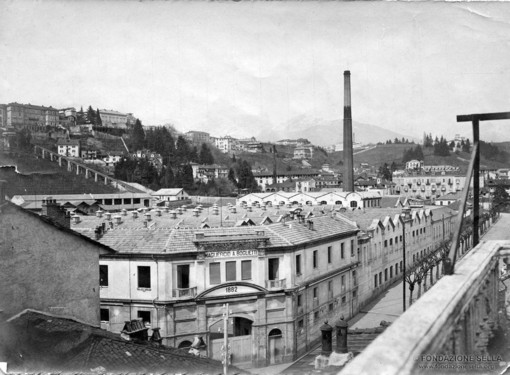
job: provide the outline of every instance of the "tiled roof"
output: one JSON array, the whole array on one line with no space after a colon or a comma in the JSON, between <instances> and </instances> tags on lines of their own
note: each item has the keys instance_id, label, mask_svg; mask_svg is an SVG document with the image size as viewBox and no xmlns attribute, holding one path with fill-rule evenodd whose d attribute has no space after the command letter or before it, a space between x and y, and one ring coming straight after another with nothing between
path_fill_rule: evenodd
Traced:
<instances>
[{"instance_id":1,"label":"tiled roof","mask_svg":"<svg viewBox=\"0 0 510 375\"><path fill-rule=\"evenodd\" d=\"M168 195L173 196L177 195L183 191L183 189L181 188L163 188L151 194L156 196L163 195Z\"/></svg>"},{"instance_id":2,"label":"tiled roof","mask_svg":"<svg viewBox=\"0 0 510 375\"><path fill-rule=\"evenodd\" d=\"M348 232L357 231L357 227L348 219L322 214L317 210L315 215L310 218L313 222L313 230L308 229L308 223L300 223L296 220L290 220L284 223L274 223L265 225L200 228L200 226L185 229L140 227L136 228L130 227L114 226L112 230L108 228L98 241L122 253L146 253L150 254L158 253L193 252L198 251L195 234L200 231L210 238L217 236L224 236L257 235L256 231L264 230L264 236L268 237L266 248L301 244ZM78 224L72 228L84 235L95 239L95 225L82 225ZM264 221L265 216L258 218L257 225ZM238 220L248 220L251 218L247 217ZM270 219L274 222L278 219ZM141 222L139 217L137 221Z\"/></svg>"},{"instance_id":3,"label":"tiled roof","mask_svg":"<svg viewBox=\"0 0 510 375\"><path fill-rule=\"evenodd\" d=\"M91 369L102 367L106 372L171 373L199 374L197 373L222 374L222 366L220 362L211 359L197 357L179 349L162 346L149 342L136 342L124 340L121 336L75 320L55 316L35 311L27 310L17 316L10 319L0 331L0 349L10 357L2 358L9 363L10 371L18 371L41 372L42 370L61 371L91 372ZM234 368L237 373L240 371ZM16 340L11 339L16 336Z\"/></svg>"}]
</instances>

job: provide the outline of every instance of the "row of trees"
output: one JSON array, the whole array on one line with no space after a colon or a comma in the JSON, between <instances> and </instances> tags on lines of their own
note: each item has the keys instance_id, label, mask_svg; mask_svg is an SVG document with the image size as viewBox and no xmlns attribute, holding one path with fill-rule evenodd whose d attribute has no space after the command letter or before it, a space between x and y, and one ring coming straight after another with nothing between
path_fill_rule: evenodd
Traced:
<instances>
[{"instance_id":1,"label":"row of trees","mask_svg":"<svg viewBox=\"0 0 510 375\"><path fill-rule=\"evenodd\" d=\"M419 144L415 147L404 151L402 160L404 163L408 161L415 160L424 160L424 156L422 148Z\"/></svg>"},{"instance_id":2,"label":"row of trees","mask_svg":"<svg viewBox=\"0 0 510 375\"><path fill-rule=\"evenodd\" d=\"M206 165L214 164L215 160L212 152L208 145L204 143L198 148L187 141L183 136L179 135L176 141L170 131L165 126L153 129L144 129L140 120L136 120L128 141L132 151L148 149L161 155L163 159L163 165L159 172L148 160L143 160L127 157L117 164L115 168L115 177L130 182L137 182L152 189L182 187L190 194L228 195L234 193L239 189L247 189L251 191L256 191L258 187L248 162L241 160L234 160L229 172L228 178L221 178L203 183L199 181L194 181L191 163L196 163Z\"/></svg>"},{"instance_id":3,"label":"row of trees","mask_svg":"<svg viewBox=\"0 0 510 375\"><path fill-rule=\"evenodd\" d=\"M385 142L385 144L414 144L414 141L409 141L409 139L406 139L403 137L400 139L396 137L396 138L393 140L390 139Z\"/></svg>"},{"instance_id":4,"label":"row of trees","mask_svg":"<svg viewBox=\"0 0 510 375\"><path fill-rule=\"evenodd\" d=\"M81 107L77 114L76 122L78 125L83 124L90 124L98 126L102 126L102 121L100 115L99 109L94 110L90 104L86 112L83 111L83 107Z\"/></svg>"}]
</instances>

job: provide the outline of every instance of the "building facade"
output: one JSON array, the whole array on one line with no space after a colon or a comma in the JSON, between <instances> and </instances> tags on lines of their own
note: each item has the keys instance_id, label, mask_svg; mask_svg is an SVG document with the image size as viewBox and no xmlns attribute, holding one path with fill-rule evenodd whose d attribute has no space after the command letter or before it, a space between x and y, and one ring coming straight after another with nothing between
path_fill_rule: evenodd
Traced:
<instances>
[{"instance_id":1,"label":"building facade","mask_svg":"<svg viewBox=\"0 0 510 375\"><path fill-rule=\"evenodd\" d=\"M58 154L64 156L76 157L80 157L80 144L79 140L73 140L61 138L59 138L57 142L57 144Z\"/></svg>"},{"instance_id":2,"label":"building facade","mask_svg":"<svg viewBox=\"0 0 510 375\"><path fill-rule=\"evenodd\" d=\"M194 144L199 145L203 143L209 143L211 142L210 135L209 133L201 131L188 131L185 135L188 140Z\"/></svg>"},{"instance_id":3,"label":"building facade","mask_svg":"<svg viewBox=\"0 0 510 375\"><path fill-rule=\"evenodd\" d=\"M19 129L26 128L33 130L43 127L49 126L56 127L59 123L59 111L51 106L47 107L28 104L12 103L6 104L6 126Z\"/></svg>"},{"instance_id":4,"label":"building facade","mask_svg":"<svg viewBox=\"0 0 510 375\"><path fill-rule=\"evenodd\" d=\"M0 309L7 316L12 316L28 308L35 309L61 316L71 316L95 326L100 324L99 305L100 300L98 275L100 254L112 253L111 249L77 233L69 229L69 218L53 199L44 200L43 217L35 214L4 200L3 190L0 185L0 251L3 260L0 264Z\"/></svg>"},{"instance_id":5,"label":"building facade","mask_svg":"<svg viewBox=\"0 0 510 375\"><path fill-rule=\"evenodd\" d=\"M117 111L104 109L100 109L99 112L100 116L103 126L122 127L126 127L128 120L128 115Z\"/></svg>"},{"instance_id":6,"label":"building facade","mask_svg":"<svg viewBox=\"0 0 510 375\"><path fill-rule=\"evenodd\" d=\"M229 168L224 166L214 164L212 165L206 165L191 163L193 178L196 180L206 183L210 180L221 178L228 178Z\"/></svg>"},{"instance_id":7,"label":"building facade","mask_svg":"<svg viewBox=\"0 0 510 375\"><path fill-rule=\"evenodd\" d=\"M408 197L419 197L425 199L433 199L449 193L454 193L463 189L466 181L466 176L459 173L450 173L443 172L439 173L415 173L417 174L407 173L393 177L395 193L401 195Z\"/></svg>"},{"instance_id":8,"label":"building facade","mask_svg":"<svg viewBox=\"0 0 510 375\"><path fill-rule=\"evenodd\" d=\"M130 317L139 317L150 327L159 327L165 344L176 347L189 347L197 335L206 343L208 356L220 360L221 354L224 304L228 303L231 320L228 329L233 364L248 364L260 366L291 361L312 348L319 340L321 326L325 320L336 321L342 316L349 318L358 311L358 277L357 226L347 219L323 215L306 221L300 218L280 223L251 227L158 230L149 226L135 230L123 230L122 225L102 233L95 233L99 241L119 250L117 255L107 255L101 259L101 312L103 327L118 333Z\"/></svg>"}]
</instances>

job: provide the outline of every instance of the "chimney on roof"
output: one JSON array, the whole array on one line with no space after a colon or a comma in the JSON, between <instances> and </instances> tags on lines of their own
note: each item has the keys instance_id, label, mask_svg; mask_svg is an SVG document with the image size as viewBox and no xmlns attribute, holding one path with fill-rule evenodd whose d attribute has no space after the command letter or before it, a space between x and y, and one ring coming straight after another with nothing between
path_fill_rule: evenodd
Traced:
<instances>
[{"instance_id":1,"label":"chimney on roof","mask_svg":"<svg viewBox=\"0 0 510 375\"><path fill-rule=\"evenodd\" d=\"M110 212L106 212L105 215L106 220L109 220L110 221L112 217L112 214Z\"/></svg>"},{"instance_id":2,"label":"chimney on roof","mask_svg":"<svg viewBox=\"0 0 510 375\"><path fill-rule=\"evenodd\" d=\"M248 212L252 212L252 207L250 206L248 206L247 209Z\"/></svg>"},{"instance_id":3,"label":"chimney on roof","mask_svg":"<svg viewBox=\"0 0 510 375\"><path fill-rule=\"evenodd\" d=\"M144 220L143 223L144 227L147 228L148 224L147 220Z\"/></svg>"},{"instance_id":4,"label":"chimney on roof","mask_svg":"<svg viewBox=\"0 0 510 375\"><path fill-rule=\"evenodd\" d=\"M313 229L314 224L312 220L308 220L307 222L309 231L310 230L314 230Z\"/></svg>"},{"instance_id":5,"label":"chimney on roof","mask_svg":"<svg viewBox=\"0 0 510 375\"><path fill-rule=\"evenodd\" d=\"M70 218L72 219L72 223L74 224L78 224L80 221L80 217L78 215L74 215Z\"/></svg>"},{"instance_id":6,"label":"chimney on roof","mask_svg":"<svg viewBox=\"0 0 510 375\"><path fill-rule=\"evenodd\" d=\"M156 214L156 216L161 216L161 214L162 214L160 209L156 209L158 210L155 210Z\"/></svg>"},{"instance_id":7,"label":"chimney on roof","mask_svg":"<svg viewBox=\"0 0 510 375\"><path fill-rule=\"evenodd\" d=\"M344 109L343 132L343 155L345 172L344 177L344 191L350 192L354 192L353 167L353 157L352 124L351 101L350 71L344 71Z\"/></svg>"},{"instance_id":8,"label":"chimney on roof","mask_svg":"<svg viewBox=\"0 0 510 375\"><path fill-rule=\"evenodd\" d=\"M136 211L132 211L132 218L135 219L138 217L138 211L134 210Z\"/></svg>"},{"instance_id":9,"label":"chimney on roof","mask_svg":"<svg viewBox=\"0 0 510 375\"><path fill-rule=\"evenodd\" d=\"M115 217L114 215L115 224L120 225L122 222L122 217L117 215Z\"/></svg>"},{"instance_id":10,"label":"chimney on roof","mask_svg":"<svg viewBox=\"0 0 510 375\"><path fill-rule=\"evenodd\" d=\"M103 211L102 212L100 208L99 210L96 211L96 216L100 218L102 217Z\"/></svg>"},{"instance_id":11,"label":"chimney on roof","mask_svg":"<svg viewBox=\"0 0 510 375\"><path fill-rule=\"evenodd\" d=\"M123 216L126 216L127 214L127 210L126 209L122 209L121 212Z\"/></svg>"},{"instance_id":12,"label":"chimney on roof","mask_svg":"<svg viewBox=\"0 0 510 375\"><path fill-rule=\"evenodd\" d=\"M147 222L150 221L151 221L151 214L148 212L146 212L145 215L144 215Z\"/></svg>"},{"instance_id":13,"label":"chimney on roof","mask_svg":"<svg viewBox=\"0 0 510 375\"><path fill-rule=\"evenodd\" d=\"M231 209L231 213L235 213L234 214L236 213L236 208L234 205Z\"/></svg>"},{"instance_id":14,"label":"chimney on roof","mask_svg":"<svg viewBox=\"0 0 510 375\"><path fill-rule=\"evenodd\" d=\"M196 208L194 209L193 210L193 215L196 217L198 217L200 213L200 211Z\"/></svg>"},{"instance_id":15,"label":"chimney on roof","mask_svg":"<svg viewBox=\"0 0 510 375\"><path fill-rule=\"evenodd\" d=\"M4 180L0 180L0 204L1 206L4 202L5 204L5 193L6 181Z\"/></svg>"},{"instance_id":16,"label":"chimney on roof","mask_svg":"<svg viewBox=\"0 0 510 375\"><path fill-rule=\"evenodd\" d=\"M170 214L172 219L176 219L177 215L177 212L175 210L171 210L173 211L170 211Z\"/></svg>"},{"instance_id":17,"label":"chimney on roof","mask_svg":"<svg viewBox=\"0 0 510 375\"><path fill-rule=\"evenodd\" d=\"M66 228L71 228L71 217L69 213L62 207L56 202L56 200L51 197L48 197L42 200L42 215L48 218L52 221Z\"/></svg>"}]
</instances>

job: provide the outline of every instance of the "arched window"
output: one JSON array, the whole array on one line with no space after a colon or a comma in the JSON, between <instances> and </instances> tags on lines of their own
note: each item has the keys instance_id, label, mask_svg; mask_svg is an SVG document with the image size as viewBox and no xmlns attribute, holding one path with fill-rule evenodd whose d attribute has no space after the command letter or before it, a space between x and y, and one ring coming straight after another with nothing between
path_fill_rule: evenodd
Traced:
<instances>
[{"instance_id":1,"label":"arched window","mask_svg":"<svg viewBox=\"0 0 510 375\"><path fill-rule=\"evenodd\" d=\"M272 337L277 336L282 336L282 333L280 329L276 329L276 328L270 331L268 336Z\"/></svg>"},{"instance_id":2,"label":"arched window","mask_svg":"<svg viewBox=\"0 0 510 375\"><path fill-rule=\"evenodd\" d=\"M178 345L179 350L180 349L182 349L191 347L192 343L190 341L186 340L182 342Z\"/></svg>"},{"instance_id":3,"label":"arched window","mask_svg":"<svg viewBox=\"0 0 510 375\"><path fill-rule=\"evenodd\" d=\"M351 201L350 203L350 207L352 208L356 208L357 206L357 201Z\"/></svg>"}]
</instances>

